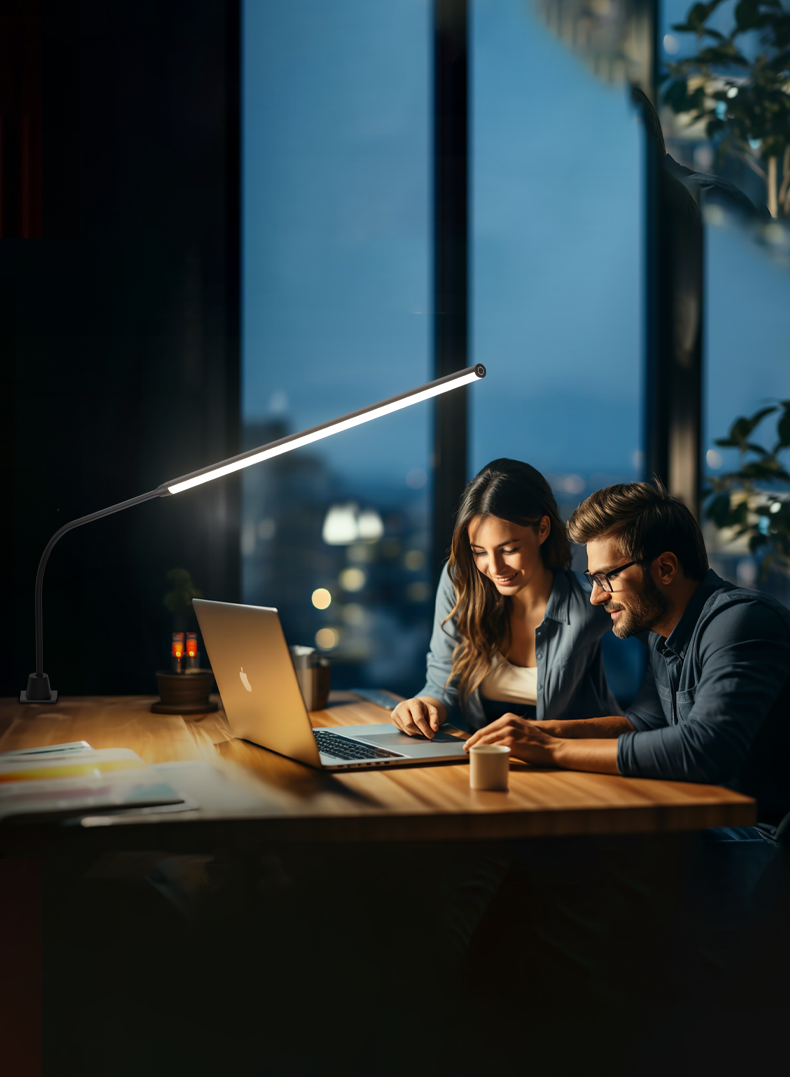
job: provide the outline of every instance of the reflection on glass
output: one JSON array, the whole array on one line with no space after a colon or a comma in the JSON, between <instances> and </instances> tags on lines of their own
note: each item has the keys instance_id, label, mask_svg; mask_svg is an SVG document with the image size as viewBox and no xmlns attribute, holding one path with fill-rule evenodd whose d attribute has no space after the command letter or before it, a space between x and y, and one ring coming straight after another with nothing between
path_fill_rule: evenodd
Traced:
<instances>
[{"instance_id":1,"label":"reflection on glass","mask_svg":"<svg viewBox=\"0 0 790 1077\"><path fill-rule=\"evenodd\" d=\"M665 35L665 79L662 98L674 120L674 135L678 140L695 142L692 154L697 168L715 166L717 176L732 180L740 194L739 172L751 170L752 205L744 197L740 207L752 216L755 208L771 218L787 217L790 207L790 66L786 10L772 0L754 0L736 4L689 5L686 14L675 22L676 0L669 0L666 13L670 15L672 34ZM755 188L754 175L761 181Z\"/></svg>"},{"instance_id":2,"label":"reflection on glass","mask_svg":"<svg viewBox=\"0 0 790 1077\"><path fill-rule=\"evenodd\" d=\"M708 223L706 230L706 321L705 325L706 381L704 423L707 473L715 477L740 469L737 449L715 445L716 440L726 438L736 418L750 415L779 399L790 399L790 364L787 359L790 336L790 271L770 256L750 229L745 229L733 218L714 224ZM762 578L745 539L728 542L728 532L719 530L712 521L706 521L704 532L713 567L724 577L742 585L763 587L790 605L790 590L786 577L775 571ZM767 416L748 440L771 450L776 441L776 416ZM787 494L787 483L761 483L766 490Z\"/></svg>"},{"instance_id":3,"label":"reflection on glass","mask_svg":"<svg viewBox=\"0 0 790 1077\"><path fill-rule=\"evenodd\" d=\"M243 404L246 446L260 445L430 381L429 258L429 5L417 0L380 5L361 0L282 0L266 4L249 0L243 6L243 215ZM279 607L288 644L316 646L333 658L333 686L369 685L407 691L423 677L431 604L407 594L416 574L402 562L406 550L426 550L430 404L424 403L260 465L243 475L243 601Z\"/></svg>"},{"instance_id":4,"label":"reflection on glass","mask_svg":"<svg viewBox=\"0 0 790 1077\"><path fill-rule=\"evenodd\" d=\"M749 5L722 4L704 17L703 26L715 32L699 37L689 30L689 0L666 0L663 10L664 64L669 77L664 84L661 116L670 155L691 174L687 179L700 191L705 223L704 413L703 418L704 467L709 481L741 468L737 448L715 444L728 435L735 420L790 395L790 365L787 361L787 342L790 337L790 230L787 223L790 197L790 98L772 83L788 79L781 69L765 70L758 57L773 58L777 53L772 21L782 10L774 9L762 29L748 26ZM744 586L765 588L786 603L790 602L788 578L776 570L763 575L745 537L733 538L733 531L706 517L703 528L713 568L724 577ZM737 50L745 62L734 64L721 55L714 64L698 62L700 48L723 45ZM771 450L776 440L775 423L769 418L755 428L750 440ZM786 484L759 481L766 495L787 493ZM775 94L780 107L766 125L764 103ZM733 489L733 506L741 495ZM713 505L709 496L705 516Z\"/></svg>"}]
</instances>

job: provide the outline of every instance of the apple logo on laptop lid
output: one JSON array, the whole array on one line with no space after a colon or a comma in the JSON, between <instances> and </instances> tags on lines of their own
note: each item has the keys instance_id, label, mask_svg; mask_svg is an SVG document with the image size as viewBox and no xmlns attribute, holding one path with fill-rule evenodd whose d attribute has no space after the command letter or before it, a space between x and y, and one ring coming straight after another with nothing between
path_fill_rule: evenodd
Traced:
<instances>
[{"instance_id":1,"label":"apple logo on laptop lid","mask_svg":"<svg viewBox=\"0 0 790 1077\"><path fill-rule=\"evenodd\" d=\"M248 678L243 669L243 667L241 667L239 676L242 683L245 688L248 692L252 692L252 688L249 682Z\"/></svg>"}]
</instances>

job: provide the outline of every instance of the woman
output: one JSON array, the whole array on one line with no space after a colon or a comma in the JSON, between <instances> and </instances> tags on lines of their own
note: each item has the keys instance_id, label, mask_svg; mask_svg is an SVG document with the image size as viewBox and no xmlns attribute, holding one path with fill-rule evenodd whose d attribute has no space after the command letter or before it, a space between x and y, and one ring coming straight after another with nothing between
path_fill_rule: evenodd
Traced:
<instances>
[{"instance_id":1,"label":"woman","mask_svg":"<svg viewBox=\"0 0 790 1077\"><path fill-rule=\"evenodd\" d=\"M427 662L427 682L418 696L399 703L391 715L396 726L409 735L423 734L431 740L458 703L469 729L476 731L507 712L535 720L581 718L623 713L608 687L599 642L612 623L604 608L590 605L590 586L581 574L570 571L570 546L551 489L543 476L527 463L506 459L492 461L466 486L457 514L449 560L443 569L437 592L434 625Z\"/></svg>"}]
</instances>

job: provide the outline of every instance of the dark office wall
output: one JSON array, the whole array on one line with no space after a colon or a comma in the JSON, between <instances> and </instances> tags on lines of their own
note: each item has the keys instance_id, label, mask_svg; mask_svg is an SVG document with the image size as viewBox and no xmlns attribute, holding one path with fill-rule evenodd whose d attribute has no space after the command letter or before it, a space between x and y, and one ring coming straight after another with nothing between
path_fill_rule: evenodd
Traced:
<instances>
[{"instance_id":1,"label":"dark office wall","mask_svg":"<svg viewBox=\"0 0 790 1077\"><path fill-rule=\"evenodd\" d=\"M33 596L37 562L47 541L64 522L148 491L166 480L239 451L238 288L238 5L236 0L89 0L71 3L57 0L44 4L43 240L0 242L0 347L2 351L2 520L11 549L4 559L0 694L17 694L34 668ZM158 500L69 532L54 549L44 581L44 667L54 688L63 694L153 692L154 671L166 665L171 618L163 603L169 568L186 567L206 597L233 600L238 597L238 490L231 479Z\"/></svg>"},{"instance_id":2,"label":"dark office wall","mask_svg":"<svg viewBox=\"0 0 790 1077\"><path fill-rule=\"evenodd\" d=\"M41 75L42 61L41 24L42 0L4 0L0 6L0 238L41 238Z\"/></svg>"}]
</instances>

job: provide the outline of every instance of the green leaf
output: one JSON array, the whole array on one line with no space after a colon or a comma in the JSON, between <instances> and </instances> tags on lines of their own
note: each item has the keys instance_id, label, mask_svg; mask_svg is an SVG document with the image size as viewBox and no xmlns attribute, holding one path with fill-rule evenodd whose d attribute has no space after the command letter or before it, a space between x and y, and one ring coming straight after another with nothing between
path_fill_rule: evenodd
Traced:
<instances>
[{"instance_id":1,"label":"green leaf","mask_svg":"<svg viewBox=\"0 0 790 1077\"><path fill-rule=\"evenodd\" d=\"M725 38L716 43L701 48L697 56L692 59L699 64L720 64L724 65L733 63L742 66L750 66L733 41Z\"/></svg>"},{"instance_id":2,"label":"green leaf","mask_svg":"<svg viewBox=\"0 0 790 1077\"><path fill-rule=\"evenodd\" d=\"M728 489L739 488L749 492L753 491L753 484L744 474L742 470L737 472L730 472L725 474L720 477L719 482Z\"/></svg>"},{"instance_id":3,"label":"green leaf","mask_svg":"<svg viewBox=\"0 0 790 1077\"><path fill-rule=\"evenodd\" d=\"M790 67L790 51L784 51L769 61L767 65L772 72L780 73L786 70Z\"/></svg>"},{"instance_id":4,"label":"green leaf","mask_svg":"<svg viewBox=\"0 0 790 1077\"><path fill-rule=\"evenodd\" d=\"M760 410L750 417L739 417L732 425L729 436L738 446L743 446L753 431L766 416L777 410L777 405L771 405Z\"/></svg>"},{"instance_id":5,"label":"green leaf","mask_svg":"<svg viewBox=\"0 0 790 1077\"><path fill-rule=\"evenodd\" d=\"M696 31L701 27L709 16L708 5L700 3L695 3L686 15L687 23L690 29Z\"/></svg>"},{"instance_id":6,"label":"green leaf","mask_svg":"<svg viewBox=\"0 0 790 1077\"><path fill-rule=\"evenodd\" d=\"M790 476L775 459L769 458L765 461L756 461L745 464L741 469L740 474L746 478L758 480L771 480L790 481Z\"/></svg>"},{"instance_id":7,"label":"green leaf","mask_svg":"<svg viewBox=\"0 0 790 1077\"><path fill-rule=\"evenodd\" d=\"M735 18L739 30L743 32L747 31L755 26L759 13L757 4L748 0L742 0L737 5L735 9Z\"/></svg>"},{"instance_id":8,"label":"green leaf","mask_svg":"<svg viewBox=\"0 0 790 1077\"><path fill-rule=\"evenodd\" d=\"M730 507L730 499L729 494L725 493L715 497L707 507L707 517L715 523L717 527L721 528L733 525L737 520Z\"/></svg>"},{"instance_id":9,"label":"green leaf","mask_svg":"<svg viewBox=\"0 0 790 1077\"><path fill-rule=\"evenodd\" d=\"M763 457L766 457L770 455L768 451L764 447L752 442L748 442L744 444L744 449L754 452Z\"/></svg>"},{"instance_id":10,"label":"green leaf","mask_svg":"<svg viewBox=\"0 0 790 1077\"><path fill-rule=\"evenodd\" d=\"M790 406L785 406L784 412L777 424L777 433L779 440L779 446L783 448L790 445Z\"/></svg>"},{"instance_id":11,"label":"green leaf","mask_svg":"<svg viewBox=\"0 0 790 1077\"><path fill-rule=\"evenodd\" d=\"M663 95L663 100L674 112L679 113L689 111L691 98L688 93L686 80L683 78L678 78L670 82L666 88Z\"/></svg>"},{"instance_id":12,"label":"green leaf","mask_svg":"<svg viewBox=\"0 0 790 1077\"><path fill-rule=\"evenodd\" d=\"M696 88L692 94L688 95L688 109L689 111L693 110L704 111L705 101L705 91L703 85Z\"/></svg>"}]
</instances>

